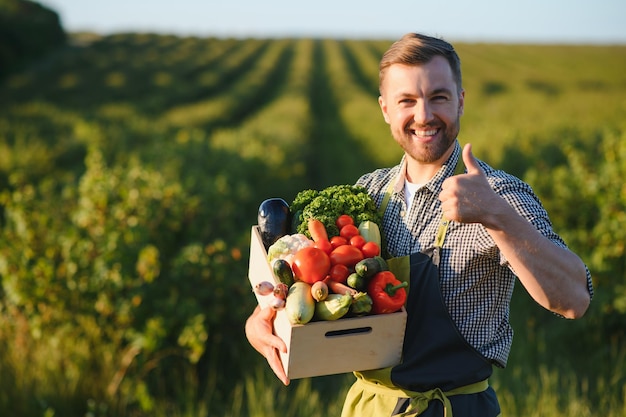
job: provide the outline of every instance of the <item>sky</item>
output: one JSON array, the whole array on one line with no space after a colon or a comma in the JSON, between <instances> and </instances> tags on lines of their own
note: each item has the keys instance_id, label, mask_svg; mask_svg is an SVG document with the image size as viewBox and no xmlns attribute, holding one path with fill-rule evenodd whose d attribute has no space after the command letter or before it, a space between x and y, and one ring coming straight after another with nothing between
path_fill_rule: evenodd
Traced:
<instances>
[{"instance_id":1,"label":"sky","mask_svg":"<svg viewBox=\"0 0 626 417\"><path fill-rule=\"evenodd\" d=\"M105 34L121 32L144 32L205 37L209 36L242 38L251 37L273 38L280 37L315 37L377 39L395 39L407 32L418 32L443 37L449 41L494 42L626 44L626 0L520 0L516 1L496 0L307 0L79 0L35 0L59 13L63 27L69 32L87 31Z\"/></svg>"}]
</instances>

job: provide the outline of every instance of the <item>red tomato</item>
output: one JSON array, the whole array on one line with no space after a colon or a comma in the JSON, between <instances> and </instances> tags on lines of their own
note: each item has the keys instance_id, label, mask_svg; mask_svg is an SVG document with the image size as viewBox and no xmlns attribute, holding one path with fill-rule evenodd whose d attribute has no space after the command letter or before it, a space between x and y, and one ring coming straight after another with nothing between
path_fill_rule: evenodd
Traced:
<instances>
[{"instance_id":1,"label":"red tomato","mask_svg":"<svg viewBox=\"0 0 626 417\"><path fill-rule=\"evenodd\" d=\"M380 255L380 247L374 242L366 242L361 249L362 252L365 258L369 258Z\"/></svg>"},{"instance_id":2,"label":"red tomato","mask_svg":"<svg viewBox=\"0 0 626 417\"><path fill-rule=\"evenodd\" d=\"M346 283L347 279L351 272L349 268L345 265L341 264L336 264L331 267L330 272L330 279L337 282Z\"/></svg>"},{"instance_id":3,"label":"red tomato","mask_svg":"<svg viewBox=\"0 0 626 417\"><path fill-rule=\"evenodd\" d=\"M334 249L329 240L321 240L317 242L315 242L313 246L322 250L327 254L330 254L333 249Z\"/></svg>"},{"instance_id":4,"label":"red tomato","mask_svg":"<svg viewBox=\"0 0 626 417\"><path fill-rule=\"evenodd\" d=\"M293 271L296 278L307 283L312 284L325 278L329 272L331 264L329 256L321 249L314 247L308 247L301 249L295 254L292 266Z\"/></svg>"},{"instance_id":5,"label":"red tomato","mask_svg":"<svg viewBox=\"0 0 626 417\"><path fill-rule=\"evenodd\" d=\"M359 235L354 235L350 240L350 245L354 246L360 249L367 243L366 239L363 236Z\"/></svg>"},{"instance_id":6,"label":"red tomato","mask_svg":"<svg viewBox=\"0 0 626 417\"><path fill-rule=\"evenodd\" d=\"M337 218L335 223L338 229L342 229L345 225L352 224L354 224L354 221L351 216L347 215L348 214L344 214L342 215L341 215Z\"/></svg>"},{"instance_id":7,"label":"red tomato","mask_svg":"<svg viewBox=\"0 0 626 417\"><path fill-rule=\"evenodd\" d=\"M360 249L350 245L345 245L337 247L329 254L331 265L341 264L345 265L350 268L353 267L361 260L365 258L364 257Z\"/></svg>"},{"instance_id":8,"label":"red tomato","mask_svg":"<svg viewBox=\"0 0 626 417\"><path fill-rule=\"evenodd\" d=\"M332 244L333 249L339 246L346 245L349 243L348 240L343 237L339 236L335 236L330 239L331 246Z\"/></svg>"},{"instance_id":9,"label":"red tomato","mask_svg":"<svg viewBox=\"0 0 626 417\"><path fill-rule=\"evenodd\" d=\"M352 238L352 237L360 234L358 227L357 227L353 224L349 224L347 225L346 225L340 229L340 235L348 240Z\"/></svg>"}]
</instances>

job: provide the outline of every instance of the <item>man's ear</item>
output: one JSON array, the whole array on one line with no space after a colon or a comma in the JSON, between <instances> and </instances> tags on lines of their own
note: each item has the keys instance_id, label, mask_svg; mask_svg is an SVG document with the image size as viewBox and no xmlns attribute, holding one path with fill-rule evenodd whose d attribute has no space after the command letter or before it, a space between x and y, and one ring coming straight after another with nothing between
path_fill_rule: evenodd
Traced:
<instances>
[{"instance_id":1,"label":"man's ear","mask_svg":"<svg viewBox=\"0 0 626 417\"><path fill-rule=\"evenodd\" d=\"M383 95L379 96L378 102L382 112L383 116L384 119L387 124L391 124L390 123L389 117L387 111L387 106L382 96Z\"/></svg>"}]
</instances>

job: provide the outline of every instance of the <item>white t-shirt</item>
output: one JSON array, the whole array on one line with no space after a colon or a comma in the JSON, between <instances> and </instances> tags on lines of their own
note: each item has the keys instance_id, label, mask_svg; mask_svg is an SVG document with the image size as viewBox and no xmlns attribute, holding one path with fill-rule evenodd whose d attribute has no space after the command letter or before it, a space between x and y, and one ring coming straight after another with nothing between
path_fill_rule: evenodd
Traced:
<instances>
[{"instance_id":1,"label":"white t-shirt","mask_svg":"<svg viewBox=\"0 0 626 417\"><path fill-rule=\"evenodd\" d=\"M422 184L410 183L409 181L405 179L405 184L404 188L407 208L407 212L409 212L410 211L413 198L413 195L424 185Z\"/></svg>"}]
</instances>

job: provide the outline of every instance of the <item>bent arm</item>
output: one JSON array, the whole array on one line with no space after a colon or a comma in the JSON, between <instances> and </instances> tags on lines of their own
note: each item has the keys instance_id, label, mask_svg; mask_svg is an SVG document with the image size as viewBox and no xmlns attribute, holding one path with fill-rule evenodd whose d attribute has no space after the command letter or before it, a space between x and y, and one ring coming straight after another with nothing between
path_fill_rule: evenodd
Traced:
<instances>
[{"instance_id":1,"label":"bent arm","mask_svg":"<svg viewBox=\"0 0 626 417\"><path fill-rule=\"evenodd\" d=\"M579 318L584 314L590 304L590 295L587 283L587 270L583 262L577 255L565 248L559 246L538 232L536 228L524 218L519 215L507 202L502 199L502 203L497 206L498 210L493 210L483 224L504 256L509 262L522 284L535 301L547 309L568 318Z\"/></svg>"},{"instance_id":2,"label":"bent arm","mask_svg":"<svg viewBox=\"0 0 626 417\"><path fill-rule=\"evenodd\" d=\"M467 174L450 177L444 181L440 195L443 210L448 219L466 223L481 223L485 228L520 280L533 299L545 308L567 318L579 318L585 313L590 303L591 295L588 284L587 268L578 256L547 238L528 220L516 211L514 207L491 188L484 172L471 152L471 145L467 144L463 150L463 161L467 168ZM516 190L522 193L526 191Z\"/></svg>"}]
</instances>

